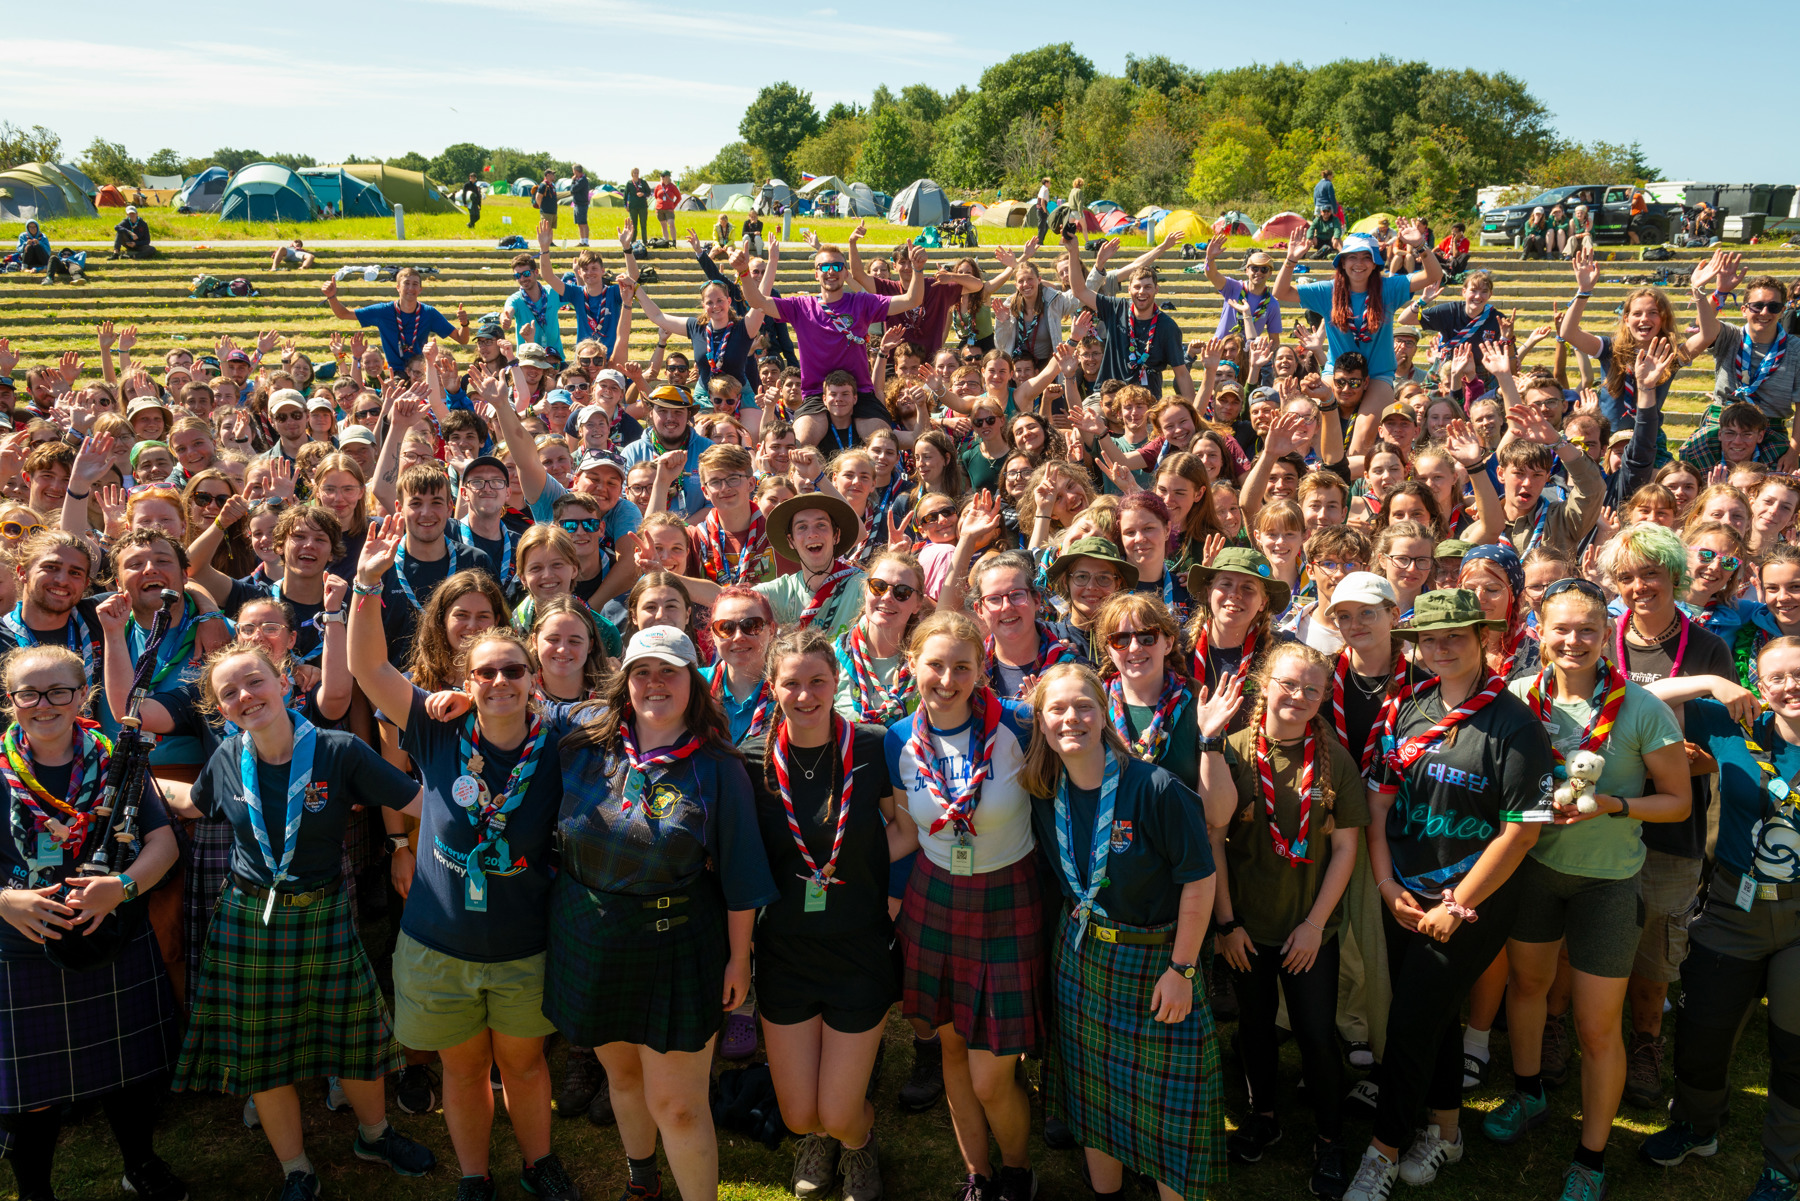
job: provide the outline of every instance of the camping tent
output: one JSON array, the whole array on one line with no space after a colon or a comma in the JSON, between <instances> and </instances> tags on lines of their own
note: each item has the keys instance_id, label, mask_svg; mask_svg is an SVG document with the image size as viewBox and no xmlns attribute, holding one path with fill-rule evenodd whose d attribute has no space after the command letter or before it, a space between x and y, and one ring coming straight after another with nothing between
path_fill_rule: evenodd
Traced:
<instances>
[{"instance_id":1,"label":"camping tent","mask_svg":"<svg viewBox=\"0 0 1800 1201\"><path fill-rule=\"evenodd\" d=\"M846 215L853 217L880 217L885 213L886 209L875 192L866 183L854 182L849 185L844 194L849 198L850 208Z\"/></svg>"},{"instance_id":2,"label":"camping tent","mask_svg":"<svg viewBox=\"0 0 1800 1201\"><path fill-rule=\"evenodd\" d=\"M706 204L703 199L691 194L684 197L677 205L677 211L706 211Z\"/></svg>"},{"instance_id":3,"label":"camping tent","mask_svg":"<svg viewBox=\"0 0 1800 1201\"><path fill-rule=\"evenodd\" d=\"M91 178L73 164L65 163L57 163L56 168L68 179L79 187L84 194L91 198L97 195L98 187Z\"/></svg>"},{"instance_id":4,"label":"camping tent","mask_svg":"<svg viewBox=\"0 0 1800 1201\"><path fill-rule=\"evenodd\" d=\"M1182 209L1169 212L1155 225L1154 236L1160 240L1172 233L1180 233L1189 243L1202 244L1207 240L1208 227L1197 214L1190 210Z\"/></svg>"},{"instance_id":5,"label":"camping tent","mask_svg":"<svg viewBox=\"0 0 1800 1201\"><path fill-rule=\"evenodd\" d=\"M1112 201L1103 199L1092 202L1087 205L1089 210L1103 215L1108 212L1121 210L1121 206Z\"/></svg>"},{"instance_id":6,"label":"camping tent","mask_svg":"<svg viewBox=\"0 0 1800 1201\"><path fill-rule=\"evenodd\" d=\"M1294 211L1285 211L1272 217L1262 225L1255 236L1255 240L1266 243L1286 239L1297 230L1304 229L1310 225L1310 219Z\"/></svg>"},{"instance_id":7,"label":"camping tent","mask_svg":"<svg viewBox=\"0 0 1800 1201\"><path fill-rule=\"evenodd\" d=\"M1369 215L1355 223L1351 228L1351 232L1362 233L1374 233L1382 219L1388 221L1390 228L1396 228L1398 219L1392 213L1378 212Z\"/></svg>"},{"instance_id":8,"label":"camping tent","mask_svg":"<svg viewBox=\"0 0 1800 1201\"><path fill-rule=\"evenodd\" d=\"M60 188L51 181L34 172L17 168L0 173L0 220L12 222L30 220L43 220L68 215L67 201Z\"/></svg>"},{"instance_id":9,"label":"camping tent","mask_svg":"<svg viewBox=\"0 0 1800 1201\"><path fill-rule=\"evenodd\" d=\"M166 176L144 175L143 178L145 190L172 191L179 191L183 185L183 179L180 175Z\"/></svg>"},{"instance_id":10,"label":"camping tent","mask_svg":"<svg viewBox=\"0 0 1800 1201\"><path fill-rule=\"evenodd\" d=\"M748 192L732 195L725 203L719 211L734 213L749 213L754 211L754 204Z\"/></svg>"},{"instance_id":11,"label":"camping tent","mask_svg":"<svg viewBox=\"0 0 1800 1201\"><path fill-rule=\"evenodd\" d=\"M762 185L756 194L754 208L759 214L768 215L774 213L776 204L790 209L795 203L794 191L781 179L770 179Z\"/></svg>"},{"instance_id":12,"label":"camping tent","mask_svg":"<svg viewBox=\"0 0 1800 1201\"><path fill-rule=\"evenodd\" d=\"M1100 231L1109 234L1120 233L1131 229L1134 223L1122 210L1116 208L1099 216Z\"/></svg>"},{"instance_id":13,"label":"camping tent","mask_svg":"<svg viewBox=\"0 0 1800 1201\"><path fill-rule=\"evenodd\" d=\"M624 208L623 198L616 194L596 190L589 193L589 208ZM562 196L559 200L559 205L572 208L573 204L572 197Z\"/></svg>"},{"instance_id":14,"label":"camping tent","mask_svg":"<svg viewBox=\"0 0 1800 1201\"><path fill-rule=\"evenodd\" d=\"M97 212L88 192L53 163L38 162L23 164L11 170L17 171L34 172L41 180L59 190L63 196L68 215L95 216Z\"/></svg>"},{"instance_id":15,"label":"camping tent","mask_svg":"<svg viewBox=\"0 0 1800 1201\"><path fill-rule=\"evenodd\" d=\"M315 167L301 169L298 173L307 183L322 207L332 205L341 216L391 216L392 208L379 189L349 174L340 167Z\"/></svg>"},{"instance_id":16,"label":"camping tent","mask_svg":"<svg viewBox=\"0 0 1800 1201\"><path fill-rule=\"evenodd\" d=\"M930 179L919 179L906 186L894 197L887 216L888 223L915 226L932 226L948 221L950 213L949 203L940 186Z\"/></svg>"},{"instance_id":17,"label":"camping tent","mask_svg":"<svg viewBox=\"0 0 1800 1201\"><path fill-rule=\"evenodd\" d=\"M188 180L174 200L174 206L180 210L203 213L219 211L223 195L229 180L229 175L222 166L213 165Z\"/></svg>"},{"instance_id":18,"label":"camping tent","mask_svg":"<svg viewBox=\"0 0 1800 1201\"><path fill-rule=\"evenodd\" d=\"M511 194L518 196L529 196L535 185L535 181L526 177L520 177L513 182Z\"/></svg>"},{"instance_id":19,"label":"camping tent","mask_svg":"<svg viewBox=\"0 0 1800 1201\"><path fill-rule=\"evenodd\" d=\"M222 196L219 219L235 221L311 221L320 217L320 205L303 178L288 167L270 162L258 162L246 166L234 174Z\"/></svg>"},{"instance_id":20,"label":"camping tent","mask_svg":"<svg viewBox=\"0 0 1800 1201\"><path fill-rule=\"evenodd\" d=\"M128 203L124 196L115 186L108 184L100 188L95 198L96 207L122 208L126 207Z\"/></svg>"},{"instance_id":21,"label":"camping tent","mask_svg":"<svg viewBox=\"0 0 1800 1201\"><path fill-rule=\"evenodd\" d=\"M1211 229L1214 234L1253 235L1258 227L1255 221L1249 215L1237 210L1231 210L1224 213L1212 223Z\"/></svg>"},{"instance_id":22,"label":"camping tent","mask_svg":"<svg viewBox=\"0 0 1800 1201\"><path fill-rule=\"evenodd\" d=\"M696 186L692 194L701 198L709 210L725 210L728 202L738 195L747 195L753 199L758 186L753 183L703 183ZM733 209L732 211L750 211Z\"/></svg>"},{"instance_id":23,"label":"camping tent","mask_svg":"<svg viewBox=\"0 0 1800 1201\"><path fill-rule=\"evenodd\" d=\"M343 167L345 173L375 186L390 205L403 205L409 214L436 213L456 213L460 211L435 183L419 172L375 164L350 164Z\"/></svg>"},{"instance_id":24,"label":"camping tent","mask_svg":"<svg viewBox=\"0 0 1800 1201\"><path fill-rule=\"evenodd\" d=\"M1023 226L1028 206L1022 202L1011 200L999 200L985 208L983 212L974 219L976 224L998 227L1018 227Z\"/></svg>"},{"instance_id":25,"label":"camping tent","mask_svg":"<svg viewBox=\"0 0 1800 1201\"><path fill-rule=\"evenodd\" d=\"M813 178L796 191L800 197L816 198L827 192L844 192L847 186L840 178L834 175L826 175Z\"/></svg>"}]
</instances>

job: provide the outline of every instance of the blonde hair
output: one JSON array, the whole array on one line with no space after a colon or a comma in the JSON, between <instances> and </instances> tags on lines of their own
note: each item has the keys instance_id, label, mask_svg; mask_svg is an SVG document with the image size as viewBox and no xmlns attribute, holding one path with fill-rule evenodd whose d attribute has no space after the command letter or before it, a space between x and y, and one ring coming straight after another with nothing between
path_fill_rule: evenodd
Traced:
<instances>
[{"instance_id":1,"label":"blonde hair","mask_svg":"<svg viewBox=\"0 0 1800 1201\"><path fill-rule=\"evenodd\" d=\"M1267 701L1276 663L1298 657L1310 668L1317 668L1328 681L1332 674L1332 663L1315 648L1301 642L1280 642L1270 649L1254 672L1255 698L1247 728L1255 733L1261 731L1267 708ZM1326 761L1321 764L1316 759L1313 778L1317 800L1324 812L1324 823L1318 830L1319 836L1328 838L1334 829L1335 794L1330 771L1331 746L1337 742L1334 730L1325 719L1326 697L1321 697L1321 703L1308 723L1308 730ZM1252 820L1261 799L1258 793L1241 798L1242 804L1231 820L1235 823ZM1299 831L1299 837L1311 842L1314 830Z\"/></svg>"},{"instance_id":2,"label":"blonde hair","mask_svg":"<svg viewBox=\"0 0 1800 1201\"><path fill-rule=\"evenodd\" d=\"M1056 796L1063 772L1062 757L1050 744L1039 721L1034 718L1031 735L1019 779L1028 793L1038 797ZM1051 666L1038 679L1030 695L1030 707L1034 714L1041 713L1044 696L1051 685L1070 676L1077 678L1104 712L1108 704L1105 686L1097 673L1087 665L1071 661L1064 661ZM1133 756L1109 719L1099 724L1103 745L1121 762L1121 770Z\"/></svg>"}]
</instances>

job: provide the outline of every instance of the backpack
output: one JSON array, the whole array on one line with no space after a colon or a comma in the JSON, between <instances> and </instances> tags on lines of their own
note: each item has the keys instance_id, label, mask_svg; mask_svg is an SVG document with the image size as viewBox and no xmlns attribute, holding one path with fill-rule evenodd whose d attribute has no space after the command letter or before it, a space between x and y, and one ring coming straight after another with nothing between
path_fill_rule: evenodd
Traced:
<instances>
[{"instance_id":1,"label":"backpack","mask_svg":"<svg viewBox=\"0 0 1800 1201\"><path fill-rule=\"evenodd\" d=\"M512 235L499 240L496 247L503 250L524 250L528 248L525 238L520 235Z\"/></svg>"},{"instance_id":2,"label":"backpack","mask_svg":"<svg viewBox=\"0 0 1800 1201\"><path fill-rule=\"evenodd\" d=\"M1664 261L1675 257L1674 251L1666 245L1657 245L1644 248L1641 257L1642 261Z\"/></svg>"},{"instance_id":3,"label":"backpack","mask_svg":"<svg viewBox=\"0 0 1800 1201\"><path fill-rule=\"evenodd\" d=\"M209 274L202 274L197 276L192 280L190 298L207 298L216 294L225 285L216 277Z\"/></svg>"}]
</instances>

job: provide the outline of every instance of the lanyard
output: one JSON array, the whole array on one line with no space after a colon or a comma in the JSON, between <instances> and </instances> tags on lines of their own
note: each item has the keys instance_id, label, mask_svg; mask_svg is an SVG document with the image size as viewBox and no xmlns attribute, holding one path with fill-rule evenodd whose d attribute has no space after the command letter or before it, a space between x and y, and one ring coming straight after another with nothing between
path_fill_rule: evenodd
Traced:
<instances>
[{"instance_id":1,"label":"lanyard","mask_svg":"<svg viewBox=\"0 0 1800 1201\"><path fill-rule=\"evenodd\" d=\"M509 591L513 584L514 569L513 556L516 533L502 520L500 524L502 547L499 566L500 576L499 582L503 592ZM476 534L469 522L458 523L458 528L463 537L471 546L475 545Z\"/></svg>"},{"instance_id":2,"label":"lanyard","mask_svg":"<svg viewBox=\"0 0 1800 1201\"><path fill-rule=\"evenodd\" d=\"M942 815L931 823L929 833L936 834L950 824L961 839L975 836L973 813L979 802L982 785L990 774L1002 708L1000 702L990 690L983 688L971 701L971 714L980 718L971 729L970 757L972 764L968 791L953 798L949 794L949 785L935 765L936 756L930 740L929 723L923 707L915 713L908 749L912 752L925 793L942 811Z\"/></svg>"},{"instance_id":3,"label":"lanyard","mask_svg":"<svg viewBox=\"0 0 1800 1201\"><path fill-rule=\"evenodd\" d=\"M1126 742L1135 757L1154 764L1159 759L1191 695L1187 683L1173 672L1166 671L1163 687L1149 724L1134 738L1130 729L1128 710L1121 682L1116 676L1107 685L1110 719L1115 729Z\"/></svg>"},{"instance_id":4,"label":"lanyard","mask_svg":"<svg viewBox=\"0 0 1800 1201\"><path fill-rule=\"evenodd\" d=\"M1133 308L1127 306L1128 335L1127 368L1136 372L1136 384L1148 386L1148 363L1150 348L1157 326L1157 319L1160 314L1154 310L1146 320L1147 327L1140 344L1138 332L1138 319Z\"/></svg>"},{"instance_id":5,"label":"lanyard","mask_svg":"<svg viewBox=\"0 0 1800 1201\"><path fill-rule=\"evenodd\" d=\"M534 714L518 759L510 773L504 793L497 800L490 797L480 775L483 766L477 717L472 711L466 717L458 742L466 773L453 783L452 798L466 812L476 833L476 843L465 860L465 879L469 896L485 905L485 873L480 861L485 853L492 852L502 864L510 864L510 849L504 834L509 815L521 805L537 766L548 731L539 714Z\"/></svg>"},{"instance_id":6,"label":"lanyard","mask_svg":"<svg viewBox=\"0 0 1800 1201\"><path fill-rule=\"evenodd\" d=\"M1677 616L1680 626L1679 642L1667 678L1679 677L1687 646L1691 622L1687 615L1677 608ZM1629 661L1625 635L1626 626L1633 624L1634 618L1628 616L1626 621L1618 624L1615 660L1622 671L1629 674ZM1659 646L1663 643L1659 642L1653 646Z\"/></svg>"},{"instance_id":7,"label":"lanyard","mask_svg":"<svg viewBox=\"0 0 1800 1201\"><path fill-rule=\"evenodd\" d=\"M1290 840L1281 833L1277 818L1271 753L1265 729L1259 727L1256 738L1256 757L1267 822L1275 853L1294 868L1313 861L1307 857L1311 807L1318 791L1315 774L1315 739L1309 722L1303 740L1303 764L1299 790L1300 809L1296 836Z\"/></svg>"},{"instance_id":8,"label":"lanyard","mask_svg":"<svg viewBox=\"0 0 1800 1201\"><path fill-rule=\"evenodd\" d=\"M1603 658L1599 663L1596 688L1592 700L1593 714L1582 735L1578 750L1597 753L1608 738L1621 710L1625 698L1627 677L1622 666L1616 668ZM1550 683L1551 669L1545 666L1535 679L1527 695L1527 702L1549 733L1554 734L1553 705ZM1567 777L1566 756L1552 740L1556 778L1563 779Z\"/></svg>"},{"instance_id":9,"label":"lanyard","mask_svg":"<svg viewBox=\"0 0 1800 1201\"><path fill-rule=\"evenodd\" d=\"M843 768L842 792L836 799L838 813L830 857L823 868L818 867L801 830L793 800L789 771L787 767L790 738L788 723L783 719L776 728L774 757L778 788L790 832L808 870L799 876L822 888L841 882L834 876L847 828L854 770L853 755L853 725L834 713L831 721L836 730L839 753Z\"/></svg>"},{"instance_id":10,"label":"lanyard","mask_svg":"<svg viewBox=\"0 0 1800 1201\"><path fill-rule=\"evenodd\" d=\"M868 641L860 620L846 632L841 641L849 661L856 720L885 725L893 724L905 716L910 702L918 698L909 662L902 657L891 684L884 687L871 659Z\"/></svg>"},{"instance_id":11,"label":"lanyard","mask_svg":"<svg viewBox=\"0 0 1800 1201\"><path fill-rule=\"evenodd\" d=\"M1107 912L1098 902L1099 891L1108 884L1107 871L1111 847L1113 818L1122 765L1111 750L1104 750L1105 766L1100 796L1097 806L1090 850L1089 880L1085 890L1081 885L1072 854L1072 808L1069 798L1068 776L1065 770L1059 783L1055 809L1056 827L1060 868L1076 900L1075 911L1078 927L1075 943L1078 947L1092 914L1097 912L1104 918Z\"/></svg>"},{"instance_id":12,"label":"lanyard","mask_svg":"<svg viewBox=\"0 0 1800 1201\"><path fill-rule=\"evenodd\" d=\"M412 608L416 610L423 608L407 575L406 566L408 561L404 538L396 551L395 573L399 586ZM446 539L449 558L449 563L446 578L457 573L458 543L453 539Z\"/></svg>"},{"instance_id":13,"label":"lanyard","mask_svg":"<svg viewBox=\"0 0 1800 1201\"><path fill-rule=\"evenodd\" d=\"M303 813L303 800L311 785L316 737L316 728L298 713L288 711L287 715L293 722L294 735L285 813L283 851L278 863L270 845L257 776L257 756L253 737L248 732L241 734L240 776L250 814L250 822L264 862L271 875L271 883L263 917L265 926L270 922L278 886L290 878L288 870L297 849L297 837Z\"/></svg>"},{"instance_id":14,"label":"lanyard","mask_svg":"<svg viewBox=\"0 0 1800 1201\"><path fill-rule=\"evenodd\" d=\"M86 676L90 681L97 678L95 667L96 643L82 638L78 628L81 618L78 610L72 610L62 628L64 641L60 644L77 651L81 656ZM44 644L38 633L26 625L22 600L0 622L13 635L19 646L35 646Z\"/></svg>"}]
</instances>

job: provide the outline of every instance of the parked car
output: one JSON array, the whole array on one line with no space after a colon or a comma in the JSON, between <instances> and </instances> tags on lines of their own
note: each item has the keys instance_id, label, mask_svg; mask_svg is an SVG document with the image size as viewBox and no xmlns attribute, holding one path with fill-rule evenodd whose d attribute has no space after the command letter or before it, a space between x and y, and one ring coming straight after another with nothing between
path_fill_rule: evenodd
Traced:
<instances>
[{"instance_id":1,"label":"parked car","mask_svg":"<svg viewBox=\"0 0 1800 1201\"><path fill-rule=\"evenodd\" d=\"M1533 209L1541 207L1548 211L1559 203L1570 216L1577 205L1586 205L1595 220L1595 240L1599 243L1626 243L1633 189L1630 185L1574 185L1552 188L1520 204L1492 207L1481 212L1481 245L1513 245ZM1641 219L1640 238L1645 244L1665 242L1682 227L1682 205L1651 202Z\"/></svg>"}]
</instances>

